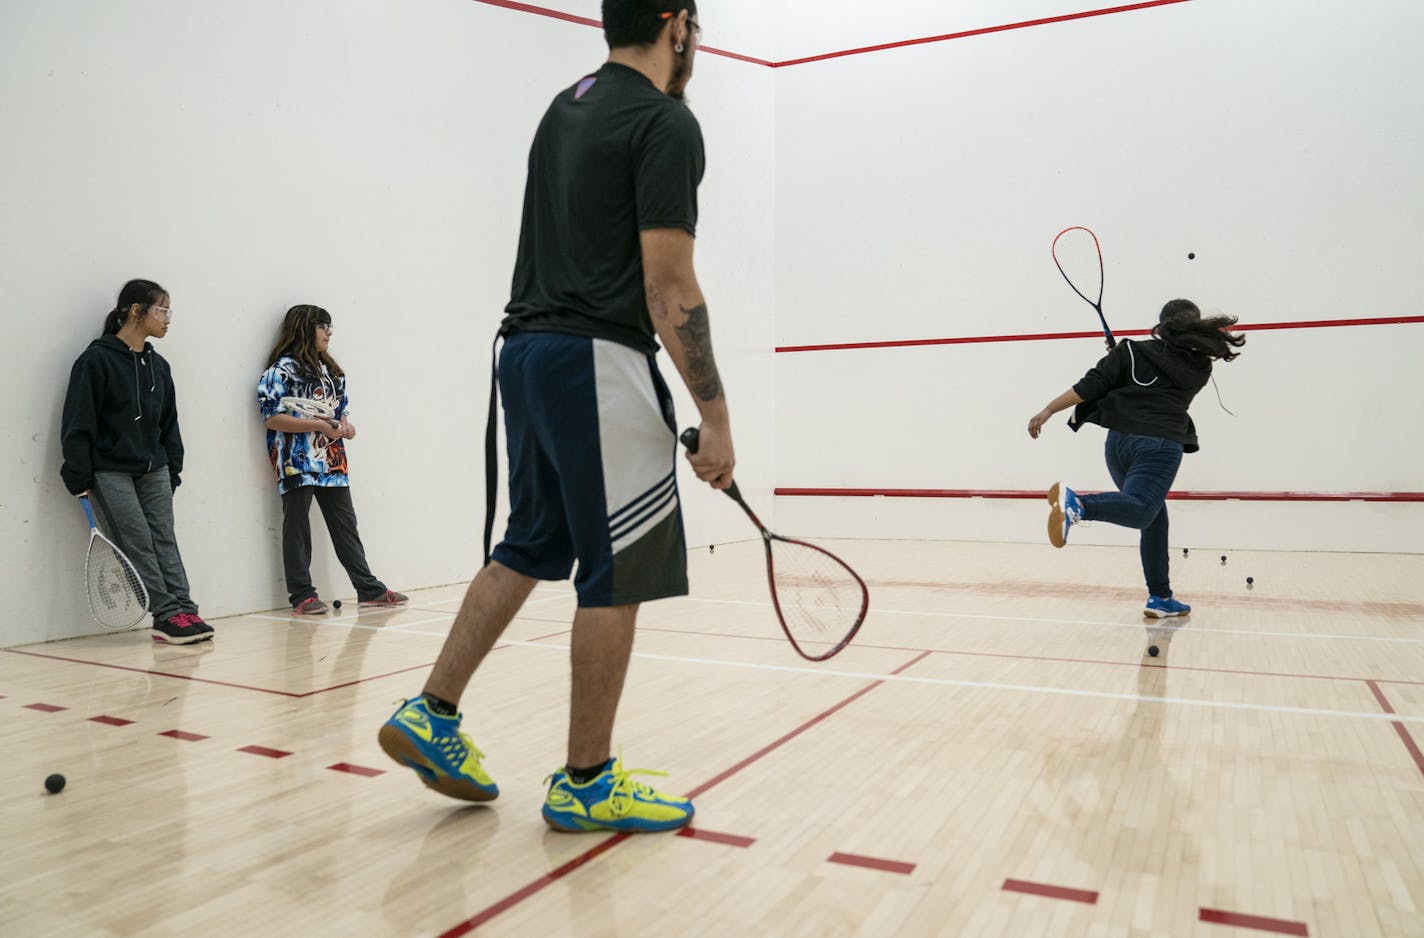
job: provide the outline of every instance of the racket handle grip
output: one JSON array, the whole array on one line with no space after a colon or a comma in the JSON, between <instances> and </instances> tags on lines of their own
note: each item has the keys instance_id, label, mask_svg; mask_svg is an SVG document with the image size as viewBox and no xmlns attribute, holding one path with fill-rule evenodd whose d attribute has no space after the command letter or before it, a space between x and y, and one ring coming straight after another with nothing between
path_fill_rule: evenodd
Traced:
<instances>
[{"instance_id":1,"label":"racket handle grip","mask_svg":"<svg viewBox=\"0 0 1424 938\"><path fill-rule=\"evenodd\" d=\"M700 430L695 427L689 427L682 432L679 437L680 442L685 446L689 453L697 453L700 442ZM745 507L742 497L734 480L725 491L727 495Z\"/></svg>"},{"instance_id":2,"label":"racket handle grip","mask_svg":"<svg viewBox=\"0 0 1424 938\"><path fill-rule=\"evenodd\" d=\"M77 497L91 528L97 527L97 523L90 504L88 493L86 493Z\"/></svg>"}]
</instances>

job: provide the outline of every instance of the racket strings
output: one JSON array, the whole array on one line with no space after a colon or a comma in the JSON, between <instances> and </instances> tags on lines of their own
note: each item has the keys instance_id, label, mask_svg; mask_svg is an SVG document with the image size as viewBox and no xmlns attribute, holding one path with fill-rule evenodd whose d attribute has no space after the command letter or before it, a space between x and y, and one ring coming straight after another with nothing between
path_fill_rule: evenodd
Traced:
<instances>
[{"instance_id":1,"label":"racket strings","mask_svg":"<svg viewBox=\"0 0 1424 938\"><path fill-rule=\"evenodd\" d=\"M793 541L778 540L774 542L773 585L784 625L794 642L839 644L859 623L865 608L865 592L863 584L847 566L832 555L812 546Z\"/></svg>"},{"instance_id":2,"label":"racket strings","mask_svg":"<svg viewBox=\"0 0 1424 938\"><path fill-rule=\"evenodd\" d=\"M147 611L148 598L146 588L134 568L104 539L96 539L91 545L86 567L88 596L92 614L101 625L113 629L127 628L137 623Z\"/></svg>"},{"instance_id":3,"label":"racket strings","mask_svg":"<svg viewBox=\"0 0 1424 938\"><path fill-rule=\"evenodd\" d=\"M1087 302L1097 307L1101 304L1103 289L1103 263L1099 244L1095 236L1085 228L1075 227L1061 232L1052 244L1052 254L1059 271L1072 289Z\"/></svg>"}]
</instances>

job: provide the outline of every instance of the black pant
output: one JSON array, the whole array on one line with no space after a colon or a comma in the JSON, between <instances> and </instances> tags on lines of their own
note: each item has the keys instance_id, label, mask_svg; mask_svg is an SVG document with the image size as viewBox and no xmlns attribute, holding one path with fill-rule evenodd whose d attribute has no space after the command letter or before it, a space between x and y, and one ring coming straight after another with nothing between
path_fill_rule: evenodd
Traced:
<instances>
[{"instance_id":1,"label":"black pant","mask_svg":"<svg viewBox=\"0 0 1424 938\"><path fill-rule=\"evenodd\" d=\"M311 583L310 566L312 548L309 511L314 496L320 508L338 558L348 575L360 601L370 600L384 595L388 588L370 572L357 529L357 523L349 488L344 486L303 486L283 494L283 556L285 577L291 603L294 607L305 599L317 596L317 591Z\"/></svg>"}]
</instances>

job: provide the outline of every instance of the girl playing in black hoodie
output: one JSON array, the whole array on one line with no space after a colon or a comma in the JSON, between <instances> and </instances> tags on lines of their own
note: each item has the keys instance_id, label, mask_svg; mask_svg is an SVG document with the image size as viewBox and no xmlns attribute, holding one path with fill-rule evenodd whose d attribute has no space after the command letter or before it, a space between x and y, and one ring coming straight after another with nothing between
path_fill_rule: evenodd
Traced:
<instances>
[{"instance_id":1,"label":"girl playing in black hoodie","mask_svg":"<svg viewBox=\"0 0 1424 938\"><path fill-rule=\"evenodd\" d=\"M174 532L172 496L180 481L184 453L170 368L147 340L166 336L171 316L167 291L149 280L132 280L124 285L115 307L105 319L103 335L91 343L73 365L62 415L61 440L63 459L61 474L67 489L75 496L89 494L105 520L111 536L133 563L147 589L153 621L151 636L157 642L187 644L213 638L213 629L203 621L192 598Z\"/></svg>"},{"instance_id":2,"label":"girl playing in black hoodie","mask_svg":"<svg viewBox=\"0 0 1424 938\"><path fill-rule=\"evenodd\" d=\"M1036 440L1045 422L1058 412L1076 404L1070 427L1075 431L1086 421L1108 428L1105 452L1108 470L1119 492L1082 496L1058 482L1049 489L1048 537L1055 547L1064 547L1069 528L1077 522L1097 520L1139 529L1141 561L1149 594L1143 614L1159 618L1190 614L1192 607L1174 598L1169 581L1168 514L1164 501L1177 473L1183 454L1199 450L1195 427L1187 411L1193 399L1210 379L1213 360L1233 361L1246 338L1226 331L1237 322L1236 317L1220 316L1203 319L1195 303L1178 298L1164 305L1150 341L1122 341L1077 383L1030 419L1027 432Z\"/></svg>"}]
</instances>

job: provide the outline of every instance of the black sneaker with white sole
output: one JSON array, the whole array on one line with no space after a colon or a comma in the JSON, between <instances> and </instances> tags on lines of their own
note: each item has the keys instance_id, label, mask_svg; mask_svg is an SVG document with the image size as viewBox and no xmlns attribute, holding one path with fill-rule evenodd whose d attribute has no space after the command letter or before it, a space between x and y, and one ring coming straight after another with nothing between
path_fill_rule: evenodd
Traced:
<instances>
[{"instance_id":1,"label":"black sneaker with white sole","mask_svg":"<svg viewBox=\"0 0 1424 938\"><path fill-rule=\"evenodd\" d=\"M206 624L197 614L177 613L167 619L154 621L151 631L153 641L169 644L190 644L211 639L214 633L213 628Z\"/></svg>"}]
</instances>

